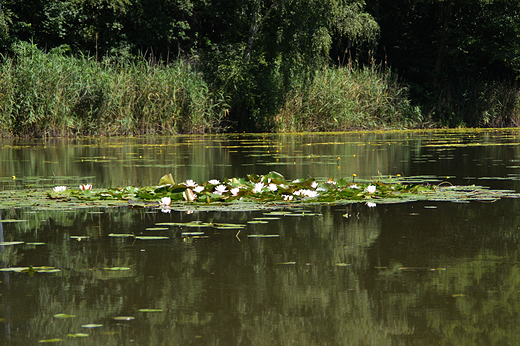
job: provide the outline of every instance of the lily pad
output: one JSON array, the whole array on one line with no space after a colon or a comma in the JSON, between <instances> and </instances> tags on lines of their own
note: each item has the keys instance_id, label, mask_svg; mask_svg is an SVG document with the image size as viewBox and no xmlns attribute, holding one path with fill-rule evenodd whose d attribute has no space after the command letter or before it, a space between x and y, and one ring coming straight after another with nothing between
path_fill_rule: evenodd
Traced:
<instances>
[{"instance_id":1,"label":"lily pad","mask_svg":"<svg viewBox=\"0 0 520 346\"><path fill-rule=\"evenodd\" d=\"M181 235L184 236L189 236L200 235L204 235L204 232L182 232Z\"/></svg>"},{"instance_id":2,"label":"lily pad","mask_svg":"<svg viewBox=\"0 0 520 346\"><path fill-rule=\"evenodd\" d=\"M115 316L117 317L112 317L113 320L120 321L128 321L135 320L135 317L131 316Z\"/></svg>"},{"instance_id":3,"label":"lily pad","mask_svg":"<svg viewBox=\"0 0 520 346\"><path fill-rule=\"evenodd\" d=\"M252 235L248 235L249 238L271 238L278 237L281 235L267 234L254 234Z\"/></svg>"},{"instance_id":4,"label":"lily pad","mask_svg":"<svg viewBox=\"0 0 520 346\"><path fill-rule=\"evenodd\" d=\"M135 236L136 239L145 240L158 240L169 239L169 237L163 236Z\"/></svg>"},{"instance_id":5,"label":"lily pad","mask_svg":"<svg viewBox=\"0 0 520 346\"><path fill-rule=\"evenodd\" d=\"M134 237L134 235L132 234L121 234L111 233L107 235L110 237Z\"/></svg>"},{"instance_id":6,"label":"lily pad","mask_svg":"<svg viewBox=\"0 0 520 346\"><path fill-rule=\"evenodd\" d=\"M83 328L98 328L103 327L103 324L85 324L80 326Z\"/></svg>"},{"instance_id":7,"label":"lily pad","mask_svg":"<svg viewBox=\"0 0 520 346\"><path fill-rule=\"evenodd\" d=\"M59 338L53 338L55 339L49 339L41 340L37 341L40 343L49 343L60 342L64 340Z\"/></svg>"},{"instance_id":8,"label":"lily pad","mask_svg":"<svg viewBox=\"0 0 520 346\"><path fill-rule=\"evenodd\" d=\"M56 314L52 317L59 318L75 318L76 316L77 315L72 315L66 314L60 313L62 314Z\"/></svg>"},{"instance_id":9,"label":"lily pad","mask_svg":"<svg viewBox=\"0 0 520 346\"><path fill-rule=\"evenodd\" d=\"M137 311L142 312L162 312L165 310L161 309L140 309Z\"/></svg>"},{"instance_id":10,"label":"lily pad","mask_svg":"<svg viewBox=\"0 0 520 346\"><path fill-rule=\"evenodd\" d=\"M24 244L24 242L22 241L14 241L10 242L0 242L0 246L4 245L2 246L13 245Z\"/></svg>"},{"instance_id":11,"label":"lily pad","mask_svg":"<svg viewBox=\"0 0 520 346\"><path fill-rule=\"evenodd\" d=\"M73 334L68 334L67 337L74 337L72 338L79 337L88 337L89 335L90 334L82 333L77 333Z\"/></svg>"},{"instance_id":12,"label":"lily pad","mask_svg":"<svg viewBox=\"0 0 520 346\"><path fill-rule=\"evenodd\" d=\"M118 271L124 271L132 269L128 267L106 267L102 269L105 269L103 270Z\"/></svg>"},{"instance_id":13,"label":"lily pad","mask_svg":"<svg viewBox=\"0 0 520 346\"><path fill-rule=\"evenodd\" d=\"M38 269L40 270L36 270L36 272L41 273L52 273L59 272L62 270L58 269Z\"/></svg>"},{"instance_id":14,"label":"lily pad","mask_svg":"<svg viewBox=\"0 0 520 346\"><path fill-rule=\"evenodd\" d=\"M241 229L245 227L247 225L243 224L236 224L218 223L213 223L215 224L211 224L214 228L222 230L227 229Z\"/></svg>"}]
</instances>

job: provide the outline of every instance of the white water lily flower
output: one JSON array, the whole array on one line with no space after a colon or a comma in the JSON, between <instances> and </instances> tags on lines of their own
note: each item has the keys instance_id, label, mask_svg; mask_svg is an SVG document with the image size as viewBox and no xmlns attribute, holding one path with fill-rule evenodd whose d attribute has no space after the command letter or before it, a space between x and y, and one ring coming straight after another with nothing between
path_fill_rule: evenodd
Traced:
<instances>
[{"instance_id":1,"label":"white water lily flower","mask_svg":"<svg viewBox=\"0 0 520 346\"><path fill-rule=\"evenodd\" d=\"M215 187L215 189L214 193L220 195L221 195L226 192L228 191L225 185L219 185Z\"/></svg>"},{"instance_id":2,"label":"white water lily flower","mask_svg":"<svg viewBox=\"0 0 520 346\"><path fill-rule=\"evenodd\" d=\"M311 198L316 197L319 195L317 191L312 190L304 189L301 193L302 196Z\"/></svg>"},{"instance_id":3,"label":"white water lily flower","mask_svg":"<svg viewBox=\"0 0 520 346\"><path fill-rule=\"evenodd\" d=\"M366 202L366 205L371 208L374 207L376 207L377 204L372 202Z\"/></svg>"},{"instance_id":4,"label":"white water lily flower","mask_svg":"<svg viewBox=\"0 0 520 346\"><path fill-rule=\"evenodd\" d=\"M261 193L263 188L265 187L264 183L260 182L258 183L256 183L255 186L252 191L255 193Z\"/></svg>"},{"instance_id":5,"label":"white water lily flower","mask_svg":"<svg viewBox=\"0 0 520 346\"><path fill-rule=\"evenodd\" d=\"M53 191L56 192L63 192L68 188L65 186L57 186L53 188Z\"/></svg>"},{"instance_id":6,"label":"white water lily flower","mask_svg":"<svg viewBox=\"0 0 520 346\"><path fill-rule=\"evenodd\" d=\"M171 209L161 209L161 212L166 213L171 213Z\"/></svg>"},{"instance_id":7,"label":"white water lily flower","mask_svg":"<svg viewBox=\"0 0 520 346\"><path fill-rule=\"evenodd\" d=\"M286 201L291 201L293 198L293 196L289 195L282 195L282 196L285 202Z\"/></svg>"},{"instance_id":8,"label":"white water lily flower","mask_svg":"<svg viewBox=\"0 0 520 346\"><path fill-rule=\"evenodd\" d=\"M272 191L273 192L277 191L278 190L278 186L276 184L272 183L268 185L268 189Z\"/></svg>"},{"instance_id":9,"label":"white water lily flower","mask_svg":"<svg viewBox=\"0 0 520 346\"><path fill-rule=\"evenodd\" d=\"M318 187L318 182L314 181L313 181L311 185L312 188L315 189Z\"/></svg>"},{"instance_id":10,"label":"white water lily flower","mask_svg":"<svg viewBox=\"0 0 520 346\"><path fill-rule=\"evenodd\" d=\"M199 185L199 186L194 187L193 190L194 192L199 193L203 191L204 191L205 188L204 187Z\"/></svg>"},{"instance_id":11,"label":"white water lily flower","mask_svg":"<svg viewBox=\"0 0 520 346\"><path fill-rule=\"evenodd\" d=\"M90 190L92 189L92 185L90 184L83 184L79 185L79 188L82 190Z\"/></svg>"},{"instance_id":12,"label":"white water lily flower","mask_svg":"<svg viewBox=\"0 0 520 346\"><path fill-rule=\"evenodd\" d=\"M185 183L184 184L188 187L195 187L199 185L191 179L187 179Z\"/></svg>"},{"instance_id":13,"label":"white water lily flower","mask_svg":"<svg viewBox=\"0 0 520 346\"><path fill-rule=\"evenodd\" d=\"M365 188L365 192L371 193L375 193L376 191L376 186L374 185L370 185Z\"/></svg>"},{"instance_id":14,"label":"white water lily flower","mask_svg":"<svg viewBox=\"0 0 520 346\"><path fill-rule=\"evenodd\" d=\"M296 190L298 191L294 191L293 194L293 195L300 196L301 195L303 190Z\"/></svg>"},{"instance_id":15,"label":"white water lily flower","mask_svg":"<svg viewBox=\"0 0 520 346\"><path fill-rule=\"evenodd\" d=\"M347 187L354 189L359 189L359 188L357 184L353 184Z\"/></svg>"},{"instance_id":16,"label":"white water lily flower","mask_svg":"<svg viewBox=\"0 0 520 346\"><path fill-rule=\"evenodd\" d=\"M163 197L159 203L160 203L161 208L170 206L171 202L171 198L169 197Z\"/></svg>"},{"instance_id":17,"label":"white water lily flower","mask_svg":"<svg viewBox=\"0 0 520 346\"><path fill-rule=\"evenodd\" d=\"M208 183L212 185L219 185L220 183L220 181L216 179L211 179L213 180L209 180Z\"/></svg>"},{"instance_id":18,"label":"white water lily flower","mask_svg":"<svg viewBox=\"0 0 520 346\"><path fill-rule=\"evenodd\" d=\"M233 196L235 197L239 194L237 193L241 190L237 187L233 188L230 191L232 195Z\"/></svg>"}]
</instances>

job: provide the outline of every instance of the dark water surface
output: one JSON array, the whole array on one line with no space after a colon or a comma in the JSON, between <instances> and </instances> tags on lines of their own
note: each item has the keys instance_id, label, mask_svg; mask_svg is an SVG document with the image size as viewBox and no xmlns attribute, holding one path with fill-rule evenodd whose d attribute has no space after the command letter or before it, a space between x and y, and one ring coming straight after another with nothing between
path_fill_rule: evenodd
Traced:
<instances>
[{"instance_id":1,"label":"dark water surface","mask_svg":"<svg viewBox=\"0 0 520 346\"><path fill-rule=\"evenodd\" d=\"M0 272L0 345L27 345L56 338L73 345L425 345L516 345L520 337L520 263L519 252L520 200L505 199L490 203L420 202L382 205L312 206L278 215L266 211L244 212L174 212L166 214L157 209L82 209L66 211L11 208L0 210L2 220L23 219L27 222L0 222L0 242L24 241L14 245L0 245L0 268L49 266L61 270L56 272ZM289 179L311 176L321 179L351 177L366 178L399 174L407 176L421 175L455 184L473 184L520 191L520 129L494 130L328 134L185 136L166 138L105 138L74 140L0 141L0 189L42 188L91 182L95 187L156 185L161 176L171 172L177 181L220 179L276 170ZM157 224L192 221L246 224L243 229L192 228ZM165 236L169 239L156 240L110 237L111 233ZM280 237L252 238L253 234L272 234ZM56 314L68 314L76 317L60 318ZM203 232L199 237L182 233Z\"/></svg>"}]
</instances>

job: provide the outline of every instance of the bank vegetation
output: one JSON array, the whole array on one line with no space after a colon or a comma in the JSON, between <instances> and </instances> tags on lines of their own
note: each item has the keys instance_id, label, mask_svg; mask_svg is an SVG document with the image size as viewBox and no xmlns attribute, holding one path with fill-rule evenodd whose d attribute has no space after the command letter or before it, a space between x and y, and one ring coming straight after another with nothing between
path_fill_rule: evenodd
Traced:
<instances>
[{"instance_id":1,"label":"bank vegetation","mask_svg":"<svg viewBox=\"0 0 520 346\"><path fill-rule=\"evenodd\" d=\"M520 100L517 83L520 69L520 4L506 0L473 0L464 2L427 0L382 2L378 1L308 0L247 1L197 0L46 0L35 2L5 0L0 7L0 136L56 136L206 133L248 131L343 131L355 129L391 129L437 127L489 127L516 126L520 124Z\"/></svg>"}]
</instances>

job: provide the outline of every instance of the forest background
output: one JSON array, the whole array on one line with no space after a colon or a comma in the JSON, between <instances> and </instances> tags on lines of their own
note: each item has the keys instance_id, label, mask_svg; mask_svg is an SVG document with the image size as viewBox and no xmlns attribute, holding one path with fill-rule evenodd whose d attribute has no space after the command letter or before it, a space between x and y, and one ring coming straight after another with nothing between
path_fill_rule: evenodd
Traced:
<instances>
[{"instance_id":1,"label":"forest background","mask_svg":"<svg viewBox=\"0 0 520 346\"><path fill-rule=\"evenodd\" d=\"M35 136L121 135L255 131L340 131L356 129L447 127L487 127L516 126L520 124L520 99L517 80L520 74L520 1L504 0L120 0L0 0L0 136Z\"/></svg>"}]
</instances>

